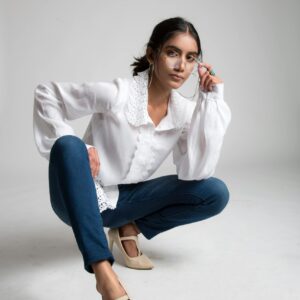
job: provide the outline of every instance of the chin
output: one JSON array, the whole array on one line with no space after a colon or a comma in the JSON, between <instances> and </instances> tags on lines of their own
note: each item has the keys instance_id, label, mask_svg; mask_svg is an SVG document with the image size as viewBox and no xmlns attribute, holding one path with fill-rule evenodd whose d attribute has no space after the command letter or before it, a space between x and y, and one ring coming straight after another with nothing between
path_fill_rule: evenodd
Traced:
<instances>
[{"instance_id":1,"label":"chin","mask_svg":"<svg viewBox=\"0 0 300 300\"><path fill-rule=\"evenodd\" d=\"M181 87L182 86L182 82L175 82L171 80L169 83L169 86L173 89L177 89Z\"/></svg>"}]
</instances>

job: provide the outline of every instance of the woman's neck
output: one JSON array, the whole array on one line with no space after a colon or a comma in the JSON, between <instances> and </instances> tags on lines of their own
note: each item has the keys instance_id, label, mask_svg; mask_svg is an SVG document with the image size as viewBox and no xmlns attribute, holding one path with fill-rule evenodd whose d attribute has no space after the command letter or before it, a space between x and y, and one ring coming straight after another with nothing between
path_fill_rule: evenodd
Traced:
<instances>
[{"instance_id":1,"label":"woman's neck","mask_svg":"<svg viewBox=\"0 0 300 300\"><path fill-rule=\"evenodd\" d=\"M171 92L171 89L165 87L160 84L159 84L158 80L156 80L155 76L154 76L150 86L148 89L148 104L149 104L153 107L158 107L163 106L168 104L169 97Z\"/></svg>"}]
</instances>

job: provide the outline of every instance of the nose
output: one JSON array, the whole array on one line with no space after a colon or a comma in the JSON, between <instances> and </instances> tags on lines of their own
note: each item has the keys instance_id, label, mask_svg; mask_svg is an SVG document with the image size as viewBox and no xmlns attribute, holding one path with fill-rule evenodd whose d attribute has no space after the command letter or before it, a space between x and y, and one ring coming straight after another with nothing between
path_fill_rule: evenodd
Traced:
<instances>
[{"instance_id":1,"label":"nose","mask_svg":"<svg viewBox=\"0 0 300 300\"><path fill-rule=\"evenodd\" d=\"M177 62L176 61L175 70L182 72L184 71L186 66L186 62L183 60L185 59L179 58Z\"/></svg>"}]
</instances>

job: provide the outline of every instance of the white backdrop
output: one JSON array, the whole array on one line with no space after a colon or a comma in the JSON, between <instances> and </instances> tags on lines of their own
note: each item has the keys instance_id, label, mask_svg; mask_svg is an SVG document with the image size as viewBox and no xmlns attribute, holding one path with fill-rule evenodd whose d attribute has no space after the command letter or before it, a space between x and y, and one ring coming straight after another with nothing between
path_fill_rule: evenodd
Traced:
<instances>
[{"instance_id":1,"label":"white backdrop","mask_svg":"<svg viewBox=\"0 0 300 300\"><path fill-rule=\"evenodd\" d=\"M166 18L177 16L185 17L194 24L199 33L202 44L205 62L212 64L215 70L225 83L225 98L232 111L232 121L226 134L217 171L224 166L231 167L240 166L285 164L300 165L300 145L298 131L300 127L300 106L298 82L299 56L299 1L221 1L154 1L146 3L139 1L114 1L106 2L93 0L81 1L62 0L50 1L13 1L1 1L1 15L0 96L1 182L12 178L45 175L48 162L38 154L33 138L32 127L33 91L37 84L47 80L80 82L85 81L109 81L116 77L131 76L131 65L134 56L142 55L154 25ZM82 136L90 118L89 116L71 123L79 136ZM175 169L169 156L158 172L162 173L172 173Z\"/></svg>"},{"instance_id":2,"label":"white backdrop","mask_svg":"<svg viewBox=\"0 0 300 300\"><path fill-rule=\"evenodd\" d=\"M46 81L110 81L117 77L131 76L133 57L142 55L154 26L164 19L177 16L185 17L194 24L199 33L204 53L204 61L212 65L225 84L225 98L232 112L232 120L225 137L221 155L215 175L225 181L230 191L230 200L227 209L215 218L171 230L150 242L142 238L142 248L158 265L153 271L140 274L116 264L115 268L136 299L199 299L199 290L204 299L245 300L252 299L295 300L299 298L299 242L300 146L299 134L300 124L299 66L300 40L300 2L296 0L251 0L200 1L196 0L149 1L51 0L0 0L0 245L0 299L98 299L93 279L83 271L82 259L70 228L61 222L51 209L48 187L48 161L40 156L34 143L32 123L34 89L40 83ZM176 172L170 155L152 177ZM81 138L89 120L89 116L70 123ZM170 278L170 272L177 275L170 280L160 280Z\"/></svg>"}]
</instances>

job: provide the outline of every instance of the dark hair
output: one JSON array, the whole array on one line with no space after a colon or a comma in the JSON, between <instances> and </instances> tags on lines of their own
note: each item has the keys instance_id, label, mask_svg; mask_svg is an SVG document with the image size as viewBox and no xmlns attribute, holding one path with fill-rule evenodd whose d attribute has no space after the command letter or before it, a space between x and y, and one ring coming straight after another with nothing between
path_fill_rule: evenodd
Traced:
<instances>
[{"instance_id":1,"label":"dark hair","mask_svg":"<svg viewBox=\"0 0 300 300\"><path fill-rule=\"evenodd\" d=\"M200 40L197 32L193 25L182 17L176 17L172 18L166 19L157 24L154 28L150 38L147 44L146 43L146 48L150 47L156 55L161 51L162 47L167 40L171 38L178 33L184 33L189 32L195 40L197 44L198 48L198 56L202 57L202 52ZM149 68L149 64L146 54L138 58L134 57L135 61L129 66L133 66L133 76L137 75L137 73L141 72Z\"/></svg>"}]
</instances>

